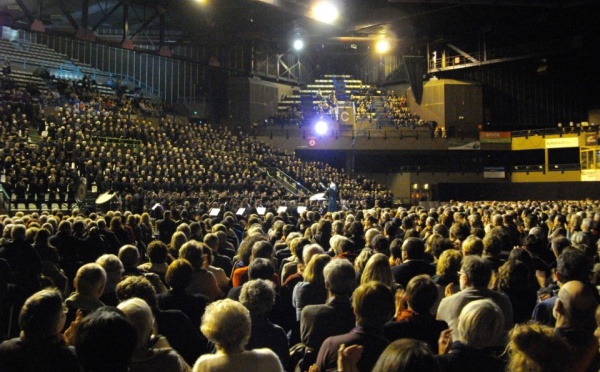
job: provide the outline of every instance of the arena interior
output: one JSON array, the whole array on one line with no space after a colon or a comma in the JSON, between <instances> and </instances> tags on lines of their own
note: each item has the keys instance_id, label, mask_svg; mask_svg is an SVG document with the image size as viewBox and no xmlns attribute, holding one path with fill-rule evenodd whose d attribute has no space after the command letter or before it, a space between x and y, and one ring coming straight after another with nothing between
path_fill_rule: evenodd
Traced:
<instances>
[{"instance_id":1,"label":"arena interior","mask_svg":"<svg viewBox=\"0 0 600 372\"><path fill-rule=\"evenodd\" d=\"M600 43L600 3L590 0L263 0L0 0L0 234L0 371L442 371L600 371L600 243L600 76L595 49Z\"/></svg>"}]
</instances>

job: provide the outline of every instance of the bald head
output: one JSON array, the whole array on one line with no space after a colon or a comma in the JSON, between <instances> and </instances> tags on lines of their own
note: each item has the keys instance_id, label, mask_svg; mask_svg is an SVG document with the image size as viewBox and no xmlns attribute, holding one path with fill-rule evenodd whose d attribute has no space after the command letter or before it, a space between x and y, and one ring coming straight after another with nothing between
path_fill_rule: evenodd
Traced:
<instances>
[{"instance_id":1,"label":"bald head","mask_svg":"<svg viewBox=\"0 0 600 372\"><path fill-rule=\"evenodd\" d=\"M567 327L576 328L584 330L595 329L595 310L598 304L596 289L592 285L587 285L582 282L573 280L564 284L559 291L557 300L554 309L555 316L557 320L556 327Z\"/></svg>"}]
</instances>

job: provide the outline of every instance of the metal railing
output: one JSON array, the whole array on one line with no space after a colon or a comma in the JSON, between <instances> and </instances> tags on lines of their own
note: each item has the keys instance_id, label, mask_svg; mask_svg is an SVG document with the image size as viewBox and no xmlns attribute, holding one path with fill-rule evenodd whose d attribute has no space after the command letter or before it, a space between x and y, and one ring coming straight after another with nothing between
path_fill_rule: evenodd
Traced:
<instances>
[{"instance_id":1,"label":"metal railing","mask_svg":"<svg viewBox=\"0 0 600 372\"><path fill-rule=\"evenodd\" d=\"M261 169L261 171L265 172L269 177L277 182L285 188L289 192L295 196L302 194L308 196L313 193L297 181L277 167L266 167L265 169Z\"/></svg>"}]
</instances>

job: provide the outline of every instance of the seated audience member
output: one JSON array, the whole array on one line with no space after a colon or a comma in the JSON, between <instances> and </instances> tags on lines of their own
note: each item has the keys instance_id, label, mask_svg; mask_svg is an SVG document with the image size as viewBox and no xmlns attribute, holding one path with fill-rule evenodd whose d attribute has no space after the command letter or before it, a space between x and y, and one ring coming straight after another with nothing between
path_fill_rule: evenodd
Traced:
<instances>
[{"instance_id":1,"label":"seated audience member","mask_svg":"<svg viewBox=\"0 0 600 372\"><path fill-rule=\"evenodd\" d=\"M83 372L129 372L129 364L137 343L137 333L134 326L121 311L113 307L103 307L83 318L77 329L75 340L75 349Z\"/></svg>"},{"instance_id":2,"label":"seated audience member","mask_svg":"<svg viewBox=\"0 0 600 372\"><path fill-rule=\"evenodd\" d=\"M569 371L571 362L569 352L569 346L567 342L555 334L554 329L548 326L534 323L528 324L517 324L509 334L509 342L507 348L509 359L507 371L555 372Z\"/></svg>"},{"instance_id":3,"label":"seated audience member","mask_svg":"<svg viewBox=\"0 0 600 372\"><path fill-rule=\"evenodd\" d=\"M159 372L166 371L181 372L190 371L190 367L175 350L173 350L163 336L153 337L153 331L154 319L151 309L145 301L139 298L132 298L120 303L118 307L135 326L137 333L137 341L135 349L131 358L130 367L130 372L150 372L154 371Z\"/></svg>"},{"instance_id":4,"label":"seated audience member","mask_svg":"<svg viewBox=\"0 0 600 372\"><path fill-rule=\"evenodd\" d=\"M272 262L274 253L272 245L266 241L258 241L252 245L251 250L251 254L249 258L249 262L252 263L253 260L257 258L264 258ZM237 287L248 281L248 271L249 265L235 269L232 275L231 282L233 287ZM278 276L274 276L273 281L278 288L280 284Z\"/></svg>"},{"instance_id":5,"label":"seated audience member","mask_svg":"<svg viewBox=\"0 0 600 372\"><path fill-rule=\"evenodd\" d=\"M387 256L381 253L377 253L370 257L366 264L360 279L360 284L365 284L371 281L376 281L380 282L384 284L394 291L395 287L395 284L392 273Z\"/></svg>"},{"instance_id":6,"label":"seated audience member","mask_svg":"<svg viewBox=\"0 0 600 372\"><path fill-rule=\"evenodd\" d=\"M222 254L219 249L219 240L216 234L211 233L204 235L203 241L213 252L213 261L212 266L220 268L224 271L228 278L231 274L233 266L231 259L227 256Z\"/></svg>"},{"instance_id":7,"label":"seated audience member","mask_svg":"<svg viewBox=\"0 0 600 372\"><path fill-rule=\"evenodd\" d=\"M323 304L327 299L327 292L323 272L324 268L332 258L328 255L323 253L312 257L303 271L303 275L304 281L297 284L294 288L292 298L292 302L296 310L296 319L300 322L301 313L303 308L308 305L319 304Z\"/></svg>"},{"instance_id":8,"label":"seated audience member","mask_svg":"<svg viewBox=\"0 0 600 372\"><path fill-rule=\"evenodd\" d=\"M30 243L26 241L26 227L22 224L16 224L11 228L5 227L5 232L8 231L12 240L0 246L0 257L6 260L11 270L14 282L18 287L18 295L17 304L20 306L31 295L41 289L39 285L43 267L39 256L37 252Z\"/></svg>"},{"instance_id":9,"label":"seated audience member","mask_svg":"<svg viewBox=\"0 0 600 372\"><path fill-rule=\"evenodd\" d=\"M200 327L201 318L209 301L206 296L198 294L187 294L186 289L192 281L194 270L190 263L186 260L181 258L172 262L169 266L166 273L166 281L171 290L157 295L158 307L163 310L180 310L186 314L196 329Z\"/></svg>"},{"instance_id":10,"label":"seated audience member","mask_svg":"<svg viewBox=\"0 0 600 372\"><path fill-rule=\"evenodd\" d=\"M456 334L459 315L465 305L476 300L489 298L500 307L504 316L503 323L506 331L512 328L513 322L513 317L512 306L507 296L501 293L488 289L488 285L492 274L490 266L486 263L484 259L478 256L468 256L463 259L460 274L460 283L461 291L443 299L438 308L437 319L445 321L449 326L453 333ZM500 337L495 341L499 347L503 342Z\"/></svg>"},{"instance_id":11,"label":"seated audience member","mask_svg":"<svg viewBox=\"0 0 600 372\"><path fill-rule=\"evenodd\" d=\"M178 310L161 310L158 306L156 297L156 293L152 285L146 278L139 276L133 276L123 280L117 287L117 295L120 301L124 301L130 298L138 297L144 300L151 307L155 320L158 334L164 335L167 339L168 343L180 354L190 366L199 356L207 351L206 341L202 336L198 329L194 327L189 318L182 312Z\"/></svg>"},{"instance_id":12,"label":"seated audience member","mask_svg":"<svg viewBox=\"0 0 600 372\"><path fill-rule=\"evenodd\" d=\"M483 239L483 243L484 247L483 252L483 257L490 266L492 271L497 272L500 266L504 265L504 261L500 257L503 250L505 249L504 244L504 240L500 237L491 233L486 235Z\"/></svg>"},{"instance_id":13,"label":"seated audience member","mask_svg":"<svg viewBox=\"0 0 600 372\"><path fill-rule=\"evenodd\" d=\"M444 331L440 339L440 355L436 357L443 371L448 372L470 371L475 372L505 372L505 362L491 354L490 348L497 346L497 340L501 339L505 327L503 311L490 299L482 299L470 302L463 307L459 317L456 332ZM449 350L445 349L450 346Z\"/></svg>"},{"instance_id":14,"label":"seated audience member","mask_svg":"<svg viewBox=\"0 0 600 372\"><path fill-rule=\"evenodd\" d=\"M396 309L396 321L389 322L384 325L384 332L387 339L391 341L406 338L420 340L426 342L430 349L437 354L438 342L441 332L448 328L446 322L435 319L431 312L431 308L437 300L438 292L437 287L430 278L425 275L420 275L412 278L406 289L405 297L408 308L404 309Z\"/></svg>"},{"instance_id":15,"label":"seated audience member","mask_svg":"<svg viewBox=\"0 0 600 372\"><path fill-rule=\"evenodd\" d=\"M410 280L414 277L421 274L426 274L431 276L435 274L435 267L429 261L425 260L425 246L423 241L417 238L407 238L402 245L402 263L393 267L392 270L395 282L405 288Z\"/></svg>"},{"instance_id":16,"label":"seated audience member","mask_svg":"<svg viewBox=\"0 0 600 372\"><path fill-rule=\"evenodd\" d=\"M317 365L321 371L327 371L335 368L337 364L338 350L342 344L347 345L359 344L363 346L362 354L357 366L359 371L371 371L377 360L389 343L383 332L383 326L392 316L394 312L394 295L388 287L378 281L359 286L354 292L352 298L352 304L356 319L356 326L351 332L344 334L327 338L320 347L317 359Z\"/></svg>"},{"instance_id":17,"label":"seated audience member","mask_svg":"<svg viewBox=\"0 0 600 372\"><path fill-rule=\"evenodd\" d=\"M592 268L592 263L589 258L579 251L573 248L565 248L557 259L556 276L557 285L560 288L564 283L575 280L585 283L589 281L589 274ZM537 303L532 314L532 320L539 323L551 326L555 325L555 319L553 313L554 306L557 298L558 291L556 291L553 296Z\"/></svg>"},{"instance_id":18,"label":"seated audience member","mask_svg":"<svg viewBox=\"0 0 600 372\"><path fill-rule=\"evenodd\" d=\"M600 367L600 356L598 353L598 341L594 336L594 331L596 325L595 312L598 305L598 293L595 287L589 284L578 281L570 281L561 286L557 296L553 311L556 318L555 333L567 343L572 353L572 362L571 369L581 371L598 371Z\"/></svg>"},{"instance_id":19,"label":"seated audience member","mask_svg":"<svg viewBox=\"0 0 600 372\"><path fill-rule=\"evenodd\" d=\"M484 244L482 240L476 236L470 235L463 240L461 244L461 250L464 256L473 255L482 256L484 249Z\"/></svg>"},{"instance_id":20,"label":"seated audience member","mask_svg":"<svg viewBox=\"0 0 600 372\"><path fill-rule=\"evenodd\" d=\"M212 273L215 277L218 285L222 292L225 293L230 289L230 280L224 270L220 268L213 266L213 251L204 243L203 248L204 257L203 268Z\"/></svg>"},{"instance_id":21,"label":"seated audience member","mask_svg":"<svg viewBox=\"0 0 600 372\"><path fill-rule=\"evenodd\" d=\"M509 259L505 264L501 266L498 273L496 289L508 296L513 308L513 319L515 324L527 322L531 317L532 312L535 307L537 298L537 289L534 285L535 283L534 274L528 265L518 260Z\"/></svg>"},{"instance_id":22,"label":"seated audience member","mask_svg":"<svg viewBox=\"0 0 600 372\"><path fill-rule=\"evenodd\" d=\"M123 279L122 274L124 270L122 263L116 255L110 254L106 254L99 257L96 261L96 263L103 267L107 276L107 281L102 295L99 300L107 306L115 306L119 303L116 294L116 285Z\"/></svg>"},{"instance_id":23,"label":"seated audience member","mask_svg":"<svg viewBox=\"0 0 600 372\"><path fill-rule=\"evenodd\" d=\"M34 294L25 301L19 316L20 337L8 340L0 344L0 372L23 371L76 372L80 370L74 348L67 346L60 335L65 323L65 314L60 291L53 289L45 289Z\"/></svg>"},{"instance_id":24,"label":"seated audience member","mask_svg":"<svg viewBox=\"0 0 600 372\"><path fill-rule=\"evenodd\" d=\"M158 275L152 272L144 272L138 268L140 260L140 254L138 248L133 245L128 244L121 247L119 250L118 256L122 263L124 268L122 275L125 278L131 276L144 276L151 282L154 287L156 292L159 293L166 291L166 288L163 282Z\"/></svg>"},{"instance_id":25,"label":"seated audience member","mask_svg":"<svg viewBox=\"0 0 600 372\"><path fill-rule=\"evenodd\" d=\"M149 261L138 266L139 270L145 273L153 273L157 274L164 283L165 281L165 275L167 270L168 264L167 262L168 258L168 252L167 247L161 240L156 240L149 243L147 247L147 254Z\"/></svg>"},{"instance_id":26,"label":"seated audience member","mask_svg":"<svg viewBox=\"0 0 600 372\"><path fill-rule=\"evenodd\" d=\"M67 328L76 317L77 312L81 312L83 316L87 315L99 308L106 305L99 300L104 291L107 280L107 275L104 269L99 265L95 263L91 263L82 266L77 272L74 282L75 292L72 293L70 297L66 299L65 303L68 309L66 323Z\"/></svg>"},{"instance_id":27,"label":"seated audience member","mask_svg":"<svg viewBox=\"0 0 600 372\"><path fill-rule=\"evenodd\" d=\"M371 372L405 371L408 372L439 372L440 368L432 352L424 342L413 339L400 339L393 342L384 350Z\"/></svg>"},{"instance_id":28,"label":"seated audience member","mask_svg":"<svg viewBox=\"0 0 600 372\"><path fill-rule=\"evenodd\" d=\"M267 348L246 351L245 348L251 335L251 322L250 313L241 303L228 299L214 302L208 306L202 320L201 332L214 344L217 350L217 354L204 354L194 363L193 372L200 372L207 371L216 372L239 371L265 371L280 372L284 370L276 354Z\"/></svg>"},{"instance_id":29,"label":"seated audience member","mask_svg":"<svg viewBox=\"0 0 600 372\"><path fill-rule=\"evenodd\" d=\"M260 279L256 279L245 283L242 287L240 298L240 303L246 307L250 312L251 320L251 335L245 349L250 350L261 348L268 348L275 352L286 370L289 368L290 360L289 346L287 336L284 330L279 326L272 323L268 318L268 316L275 302L275 293L274 284L268 280Z\"/></svg>"},{"instance_id":30,"label":"seated audience member","mask_svg":"<svg viewBox=\"0 0 600 372\"><path fill-rule=\"evenodd\" d=\"M184 244L179 251L179 257L188 260L194 269L194 273L192 283L188 286L186 290L188 294L200 294L206 296L210 301L214 301L222 296L222 293L218 286L215 276L210 272L203 268L204 257L203 244L195 241L191 241Z\"/></svg>"},{"instance_id":31,"label":"seated audience member","mask_svg":"<svg viewBox=\"0 0 600 372\"><path fill-rule=\"evenodd\" d=\"M351 306L350 297L354 290L356 285L354 268L348 260L334 260L325 266L324 271L325 285L328 292L328 298L326 303L321 305L311 305L307 306L302 310L300 323L301 331L301 339L304 344L316 352L327 337L348 333L355 325L355 316Z\"/></svg>"}]
</instances>

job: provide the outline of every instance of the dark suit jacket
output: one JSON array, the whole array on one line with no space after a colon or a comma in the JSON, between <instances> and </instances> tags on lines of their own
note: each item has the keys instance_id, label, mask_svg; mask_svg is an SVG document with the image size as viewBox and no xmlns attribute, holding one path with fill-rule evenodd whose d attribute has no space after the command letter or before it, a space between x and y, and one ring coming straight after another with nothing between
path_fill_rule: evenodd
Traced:
<instances>
[{"instance_id":1,"label":"dark suit jacket","mask_svg":"<svg viewBox=\"0 0 600 372\"><path fill-rule=\"evenodd\" d=\"M428 262L424 260L409 260L401 264L392 267L392 273L394 277L395 282L401 285L405 288L407 287L409 281L414 277L418 275L425 274L432 276L435 274L435 266Z\"/></svg>"},{"instance_id":2,"label":"dark suit jacket","mask_svg":"<svg viewBox=\"0 0 600 372\"><path fill-rule=\"evenodd\" d=\"M384 333L387 339L392 342L398 339L407 338L420 340L427 343L432 351L437 355L438 349L438 340L441 332L449 327L446 322L437 320L430 314L421 315L419 314L398 322L394 321L390 321L384 325Z\"/></svg>"},{"instance_id":3,"label":"dark suit jacket","mask_svg":"<svg viewBox=\"0 0 600 372\"><path fill-rule=\"evenodd\" d=\"M180 290L171 290L157 295L157 299L160 310L181 310L190 320L196 329L199 329L201 318L209 301L207 297L199 294L191 295L187 294L184 289Z\"/></svg>"},{"instance_id":4,"label":"dark suit jacket","mask_svg":"<svg viewBox=\"0 0 600 372\"><path fill-rule=\"evenodd\" d=\"M349 332L355 325L355 316L349 298L335 296L329 299L325 304L319 305L308 305L302 310L300 323L301 331L301 339L304 344L316 350L319 349L324 340L329 337L343 334Z\"/></svg>"},{"instance_id":5,"label":"dark suit jacket","mask_svg":"<svg viewBox=\"0 0 600 372\"><path fill-rule=\"evenodd\" d=\"M337 371L337 366L338 350L341 344L345 344L346 347L353 345L358 344L363 346L363 351L360 359L357 365L359 371L371 371L376 363L379 357L389 343L381 330L373 329L361 326L357 326L348 333L326 339L320 349L317 359L317 365L321 371Z\"/></svg>"},{"instance_id":6,"label":"dark suit jacket","mask_svg":"<svg viewBox=\"0 0 600 372\"><path fill-rule=\"evenodd\" d=\"M157 222L157 228L159 231L159 240L163 241L165 244L169 244L172 236L175 232L177 228L177 223L172 220L166 220L164 219Z\"/></svg>"}]
</instances>

